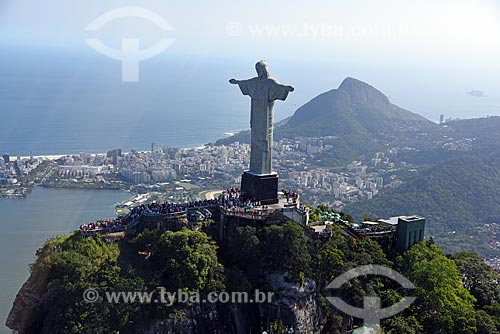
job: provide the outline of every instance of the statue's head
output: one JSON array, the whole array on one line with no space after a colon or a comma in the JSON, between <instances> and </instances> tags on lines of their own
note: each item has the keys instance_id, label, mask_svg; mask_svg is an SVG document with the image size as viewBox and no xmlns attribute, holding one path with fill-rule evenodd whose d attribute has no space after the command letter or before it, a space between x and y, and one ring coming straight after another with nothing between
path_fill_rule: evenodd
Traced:
<instances>
[{"instance_id":1,"label":"statue's head","mask_svg":"<svg viewBox=\"0 0 500 334\"><path fill-rule=\"evenodd\" d=\"M256 63L255 67L259 78L269 78L270 76L267 63L265 60L260 60L260 61Z\"/></svg>"}]
</instances>

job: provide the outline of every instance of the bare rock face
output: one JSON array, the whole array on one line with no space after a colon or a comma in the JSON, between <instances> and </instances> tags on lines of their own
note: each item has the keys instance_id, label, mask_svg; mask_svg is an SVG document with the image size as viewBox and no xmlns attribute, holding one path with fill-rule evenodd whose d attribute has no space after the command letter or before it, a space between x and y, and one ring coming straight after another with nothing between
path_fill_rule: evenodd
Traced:
<instances>
[{"instance_id":1,"label":"bare rock face","mask_svg":"<svg viewBox=\"0 0 500 334\"><path fill-rule=\"evenodd\" d=\"M302 284L287 281L287 274L272 274L267 279L267 283L275 293L272 303L222 304L213 304L207 303L191 305L170 314L165 314L165 318L148 323L137 329L138 334L169 334L173 333L192 334L249 334L264 331L268 326L270 321L278 319L289 328L293 328L294 333L309 334L319 334L327 321L317 302L316 282L306 278ZM37 261L34 266L30 276L17 295L15 301L5 324L17 334L34 334L40 332L40 326L44 321L51 299L58 293L51 288L47 281L47 270ZM94 333L96 328L90 329L86 333ZM56 296L62 298L65 296Z\"/></svg>"},{"instance_id":2,"label":"bare rock face","mask_svg":"<svg viewBox=\"0 0 500 334\"><path fill-rule=\"evenodd\" d=\"M310 334L315 334L320 333L326 322L326 320L321 310L316 301L316 284L313 280L306 278L302 284L290 282L286 281L286 274L273 274L268 277L267 282L273 289L276 293L274 297L275 301L269 305L261 305L262 318L270 317L271 318L278 317L287 325L293 328L295 333Z\"/></svg>"},{"instance_id":3,"label":"bare rock face","mask_svg":"<svg viewBox=\"0 0 500 334\"><path fill-rule=\"evenodd\" d=\"M8 327L17 333L22 334L27 333L31 333L32 331L31 327L34 322L33 320L40 317L40 305L44 297L38 292L35 275L32 274L28 280L23 285L16 297L13 306L10 311L6 321L6 326Z\"/></svg>"},{"instance_id":4,"label":"bare rock face","mask_svg":"<svg viewBox=\"0 0 500 334\"><path fill-rule=\"evenodd\" d=\"M347 92L351 98L352 102L354 103L371 105L373 107L385 111L390 108L390 103L388 98L381 92L372 86L366 83L356 79L348 77L341 84L338 89Z\"/></svg>"},{"instance_id":5,"label":"bare rock face","mask_svg":"<svg viewBox=\"0 0 500 334\"><path fill-rule=\"evenodd\" d=\"M226 309L220 310L216 304L207 303L193 306L185 309L175 314L171 314L168 318L155 322L147 329L142 333L147 334L168 334L172 333L195 334L228 334L237 332L234 328L232 321L227 317L229 314Z\"/></svg>"},{"instance_id":6,"label":"bare rock face","mask_svg":"<svg viewBox=\"0 0 500 334\"><path fill-rule=\"evenodd\" d=\"M287 326L294 329L295 333L308 334L316 334L321 332L326 320L316 301L316 283L312 280L306 279L303 284L286 282L286 274L280 275L274 274L269 276L267 282L275 291L274 302L267 304L224 305L218 304L199 304L188 307L153 323L137 333L144 334L168 334L172 333L195 334L249 334L255 332L258 323L265 324L271 319L279 319ZM43 320L43 306L49 292L40 289L39 274L33 273L17 295L13 306L9 314L6 325L16 333L21 334L38 333L38 329L32 327Z\"/></svg>"}]
</instances>

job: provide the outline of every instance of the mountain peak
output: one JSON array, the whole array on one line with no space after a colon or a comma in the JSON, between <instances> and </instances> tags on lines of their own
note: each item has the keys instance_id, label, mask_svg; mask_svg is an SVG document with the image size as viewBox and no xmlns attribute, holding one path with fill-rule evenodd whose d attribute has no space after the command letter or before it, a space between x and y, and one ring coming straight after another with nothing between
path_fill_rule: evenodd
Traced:
<instances>
[{"instance_id":1,"label":"mountain peak","mask_svg":"<svg viewBox=\"0 0 500 334\"><path fill-rule=\"evenodd\" d=\"M372 86L364 82L357 79L350 77L346 77L339 87L339 89L347 92L350 96L353 102L354 103L375 105L380 107L384 105L390 104L389 99L381 92Z\"/></svg>"},{"instance_id":2,"label":"mountain peak","mask_svg":"<svg viewBox=\"0 0 500 334\"><path fill-rule=\"evenodd\" d=\"M366 85L371 87L373 87L368 84L362 81L352 77L346 77L341 84L339 88L340 89L342 89L342 86L347 85Z\"/></svg>"},{"instance_id":3,"label":"mountain peak","mask_svg":"<svg viewBox=\"0 0 500 334\"><path fill-rule=\"evenodd\" d=\"M389 131L395 126L395 122L430 122L421 116L393 105L384 94L372 86L355 78L349 77L342 82L338 89L334 89L319 95L298 109L290 119L283 129L283 133L290 132L301 136L312 133L322 136L332 136L360 134L364 135L371 134L376 135L382 131Z\"/></svg>"}]
</instances>

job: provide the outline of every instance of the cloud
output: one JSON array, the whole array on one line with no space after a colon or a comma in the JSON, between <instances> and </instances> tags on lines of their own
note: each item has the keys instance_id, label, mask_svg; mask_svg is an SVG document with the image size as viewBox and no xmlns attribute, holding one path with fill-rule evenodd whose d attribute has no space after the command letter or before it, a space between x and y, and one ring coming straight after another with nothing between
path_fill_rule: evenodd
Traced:
<instances>
[{"instance_id":1,"label":"cloud","mask_svg":"<svg viewBox=\"0 0 500 334\"><path fill-rule=\"evenodd\" d=\"M486 97L486 96L483 91L479 90L473 90L466 93L466 94L472 97L483 98L481 97Z\"/></svg>"}]
</instances>

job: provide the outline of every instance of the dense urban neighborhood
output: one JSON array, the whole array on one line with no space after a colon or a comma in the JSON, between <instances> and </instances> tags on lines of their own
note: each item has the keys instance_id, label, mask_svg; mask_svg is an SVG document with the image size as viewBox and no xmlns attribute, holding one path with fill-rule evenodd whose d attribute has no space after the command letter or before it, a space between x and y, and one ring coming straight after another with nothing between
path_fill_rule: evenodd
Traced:
<instances>
[{"instance_id":1,"label":"dense urban neighborhood","mask_svg":"<svg viewBox=\"0 0 500 334\"><path fill-rule=\"evenodd\" d=\"M199 148L181 149L166 146L160 150L123 152L119 149L113 149L104 154L89 154L85 153L62 156L55 160L40 158L22 158L1 164L2 195L8 197L22 197L29 193L28 189L35 185L66 188L124 189L139 193L154 190L196 190L200 192L213 189L223 189L226 184L239 184L242 170L247 168L249 161L250 145L237 142L229 145L207 145ZM371 199L384 187L397 187L402 181L397 178L398 172L414 170L414 167L405 163L394 163L391 158L397 156L397 149L392 149L387 152L379 152L366 161L353 161L345 167L325 167L316 165L311 157L320 157L322 153L331 149L331 145L325 144L323 138L304 138L295 140L283 139L275 143L274 151L275 169L280 176L283 187L300 190L309 204L324 204L340 209L347 203L363 198Z\"/></svg>"}]
</instances>

